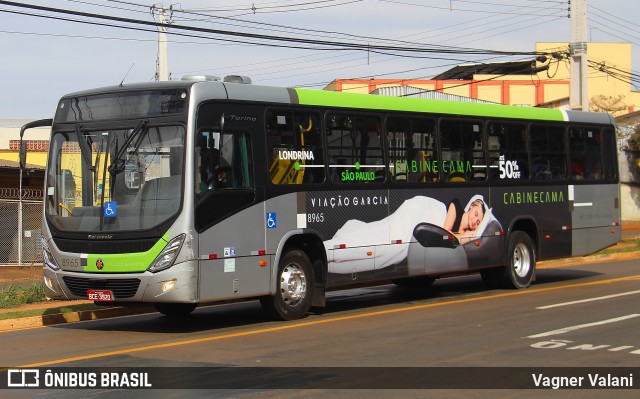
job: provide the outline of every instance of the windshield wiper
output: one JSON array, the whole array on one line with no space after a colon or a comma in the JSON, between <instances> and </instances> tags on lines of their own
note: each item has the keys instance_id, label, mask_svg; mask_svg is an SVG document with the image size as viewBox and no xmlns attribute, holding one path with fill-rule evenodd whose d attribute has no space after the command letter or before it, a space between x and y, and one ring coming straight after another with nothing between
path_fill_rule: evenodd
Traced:
<instances>
[{"instance_id":1,"label":"windshield wiper","mask_svg":"<svg viewBox=\"0 0 640 399\"><path fill-rule=\"evenodd\" d=\"M77 136L78 140L78 144L80 148L81 155L83 159L83 162L87 169L93 171L94 169L91 160L91 150L84 134L84 133L78 124L75 127L75 132Z\"/></svg>"},{"instance_id":2,"label":"windshield wiper","mask_svg":"<svg viewBox=\"0 0 640 399\"><path fill-rule=\"evenodd\" d=\"M117 152L114 157L108 169L111 174L116 174L122 172L125 168L125 162L122 158L126 151L128 147L131 143L140 133L149 122L149 120L142 120L134 129L129 136L125 141L122 146ZM142 142L143 135L141 135L137 140L134 149L134 153L138 148Z\"/></svg>"}]
</instances>

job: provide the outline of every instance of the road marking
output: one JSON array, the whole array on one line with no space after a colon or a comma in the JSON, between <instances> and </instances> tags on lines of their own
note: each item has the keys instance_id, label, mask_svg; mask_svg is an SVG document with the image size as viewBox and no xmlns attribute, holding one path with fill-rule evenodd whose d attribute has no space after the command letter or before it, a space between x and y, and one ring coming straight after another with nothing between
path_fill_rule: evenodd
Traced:
<instances>
[{"instance_id":1,"label":"road marking","mask_svg":"<svg viewBox=\"0 0 640 399\"><path fill-rule=\"evenodd\" d=\"M639 278L640 274L632 276L560 286L507 292L480 297L475 297L404 307L354 315L312 320L279 325L275 327L266 328L200 338L139 347L65 358L19 366L19 368L39 367L57 364L112 356L180 346L262 334L336 322L345 321L410 311L432 308L449 305L477 302L486 300L539 293L563 289L583 287L627 281Z\"/></svg>"},{"instance_id":2,"label":"road marking","mask_svg":"<svg viewBox=\"0 0 640 399\"><path fill-rule=\"evenodd\" d=\"M628 315L610 319L596 322L585 324L567 327L556 330L546 332L529 336L525 338L539 338L553 335L557 335L585 328L613 323L630 319L640 317L640 314L632 314Z\"/></svg>"},{"instance_id":3,"label":"road marking","mask_svg":"<svg viewBox=\"0 0 640 399\"><path fill-rule=\"evenodd\" d=\"M622 293L599 297L591 298L580 300L549 305L534 308L536 309L543 310L557 307L566 306L583 303L614 298L623 296L636 294L640 294L640 290L635 291L627 292Z\"/></svg>"}]
</instances>

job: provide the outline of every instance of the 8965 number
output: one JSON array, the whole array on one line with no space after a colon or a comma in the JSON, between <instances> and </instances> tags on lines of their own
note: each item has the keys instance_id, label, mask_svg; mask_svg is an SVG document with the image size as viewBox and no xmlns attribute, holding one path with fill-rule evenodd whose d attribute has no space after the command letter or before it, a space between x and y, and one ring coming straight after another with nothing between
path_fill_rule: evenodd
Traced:
<instances>
[{"instance_id":1,"label":"8965 number","mask_svg":"<svg viewBox=\"0 0 640 399\"><path fill-rule=\"evenodd\" d=\"M310 223L320 223L324 222L324 214L322 213L308 213L307 216L307 222Z\"/></svg>"}]
</instances>

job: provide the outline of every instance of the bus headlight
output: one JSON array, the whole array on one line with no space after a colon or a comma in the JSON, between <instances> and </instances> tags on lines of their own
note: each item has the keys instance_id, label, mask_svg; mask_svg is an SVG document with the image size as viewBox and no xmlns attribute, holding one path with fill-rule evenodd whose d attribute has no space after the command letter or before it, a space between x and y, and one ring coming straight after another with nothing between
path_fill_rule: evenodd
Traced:
<instances>
[{"instance_id":1,"label":"bus headlight","mask_svg":"<svg viewBox=\"0 0 640 399\"><path fill-rule=\"evenodd\" d=\"M42 240L43 262L46 266L55 271L60 270L60 268L55 259L48 248L48 247L44 238L43 236L41 239Z\"/></svg>"},{"instance_id":2,"label":"bus headlight","mask_svg":"<svg viewBox=\"0 0 640 399\"><path fill-rule=\"evenodd\" d=\"M172 266L175 259L180 250L185 238L185 234L181 234L170 241L169 242L162 251L155 259L147 270L153 273L166 269Z\"/></svg>"}]
</instances>

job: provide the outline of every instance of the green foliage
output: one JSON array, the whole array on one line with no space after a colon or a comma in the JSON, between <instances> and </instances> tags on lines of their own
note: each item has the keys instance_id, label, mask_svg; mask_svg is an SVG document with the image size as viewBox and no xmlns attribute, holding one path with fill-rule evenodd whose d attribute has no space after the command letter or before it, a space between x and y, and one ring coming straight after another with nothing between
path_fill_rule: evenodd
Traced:
<instances>
[{"instance_id":1,"label":"green foliage","mask_svg":"<svg viewBox=\"0 0 640 399\"><path fill-rule=\"evenodd\" d=\"M620 253L633 252L640 251L640 239L636 238L631 239L627 239L623 240L617 245L607 249L601 250L595 254L607 254Z\"/></svg>"},{"instance_id":2,"label":"green foliage","mask_svg":"<svg viewBox=\"0 0 640 399\"><path fill-rule=\"evenodd\" d=\"M42 309L22 310L18 310L10 312L6 312L0 313L0 320L4 320L20 318L24 317L41 316L74 312L91 311L98 309L101 307L89 303L85 303L87 304L82 304Z\"/></svg>"},{"instance_id":3,"label":"green foliage","mask_svg":"<svg viewBox=\"0 0 640 399\"><path fill-rule=\"evenodd\" d=\"M635 130L629 137L627 143L628 149L633 150L640 150L640 124L636 126Z\"/></svg>"},{"instance_id":4,"label":"green foliage","mask_svg":"<svg viewBox=\"0 0 640 399\"><path fill-rule=\"evenodd\" d=\"M12 284L0 290L0 308L4 309L17 307L24 304L38 303L46 300L46 298L43 285L39 283L35 283L27 288L22 288Z\"/></svg>"}]
</instances>

